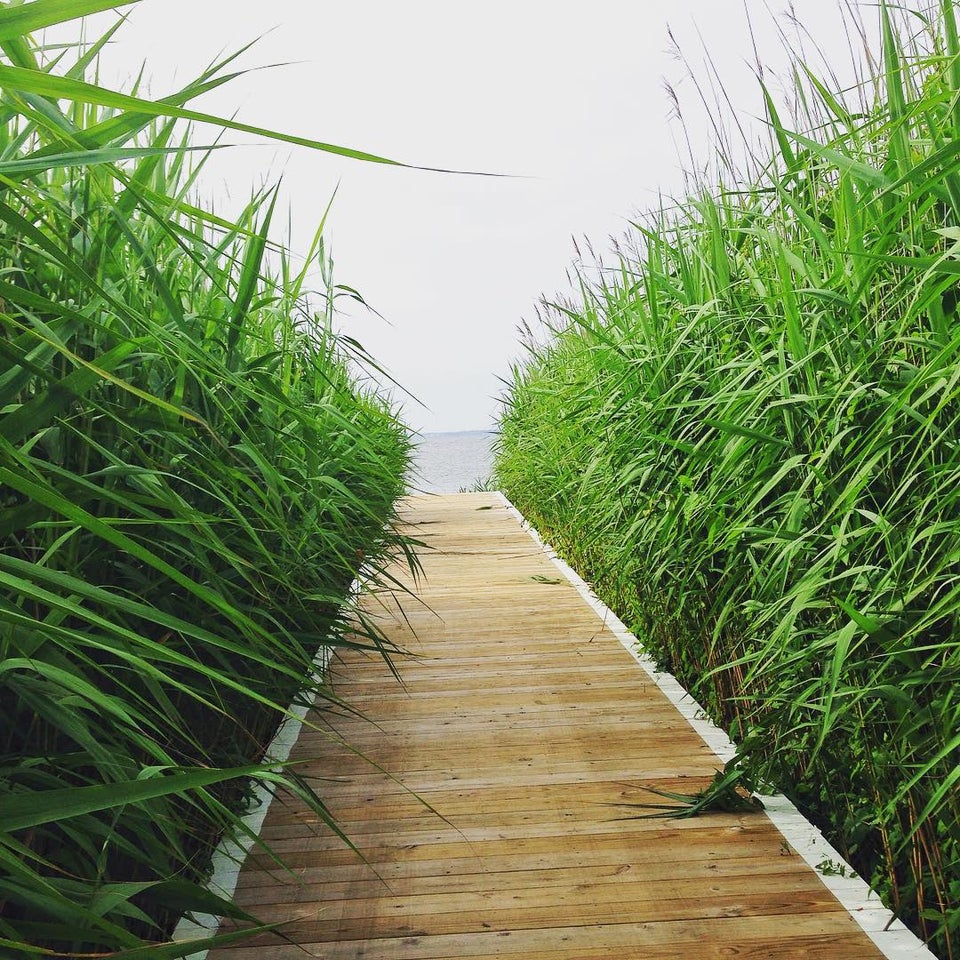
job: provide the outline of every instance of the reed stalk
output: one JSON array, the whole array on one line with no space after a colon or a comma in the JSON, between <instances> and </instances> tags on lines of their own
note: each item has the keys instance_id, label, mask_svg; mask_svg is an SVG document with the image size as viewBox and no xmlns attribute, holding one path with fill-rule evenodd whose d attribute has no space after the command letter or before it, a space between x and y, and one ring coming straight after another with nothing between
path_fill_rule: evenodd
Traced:
<instances>
[{"instance_id":1,"label":"reed stalk","mask_svg":"<svg viewBox=\"0 0 960 960\"><path fill-rule=\"evenodd\" d=\"M389 645L349 602L349 588L361 566L372 584L383 583L387 560L410 547L391 522L409 458L410 438L387 401L356 381L348 345L331 330L332 287L310 301L305 286L309 270L324 259L321 231L302 270L272 238L276 191L260 190L235 220L221 218L195 200L194 179L211 147L197 146L184 122L212 119L189 106L196 96L226 80L229 57L162 101L108 90L96 83L96 56L117 27L91 45L44 50L31 31L125 4L112 0L36 0L0 8L0 752L0 955L174 957L196 948L167 942L176 919L191 909L237 917L237 909L203 889L211 851L220 833L241 830L239 814L255 780L296 793L329 821L321 796L291 768L276 769L263 754L293 699L337 700L311 666L320 648L361 646L389 657ZM260 129L259 133L379 163L389 160Z\"/></svg>"}]
</instances>

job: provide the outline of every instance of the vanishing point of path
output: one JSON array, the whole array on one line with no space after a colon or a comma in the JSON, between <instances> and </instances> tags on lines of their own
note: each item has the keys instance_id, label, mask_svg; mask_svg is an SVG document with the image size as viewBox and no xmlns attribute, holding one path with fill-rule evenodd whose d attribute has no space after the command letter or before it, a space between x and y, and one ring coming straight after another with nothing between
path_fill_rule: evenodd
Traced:
<instances>
[{"instance_id":1,"label":"vanishing point of path","mask_svg":"<svg viewBox=\"0 0 960 960\"><path fill-rule=\"evenodd\" d=\"M314 783L363 860L296 801L279 797L268 813L263 834L290 870L254 851L241 872L235 901L266 921L283 921L287 941L271 935L212 953L211 960L284 960L302 957L430 960L505 958L528 960L660 960L718 958L867 960L883 956L763 813L715 813L685 820L639 819L628 804L656 800L639 785L691 793L708 783L721 763L514 517L496 494L413 497L405 509L414 534L433 549L423 552L422 605L406 598L402 616L392 604L379 610L385 629L413 655L399 662L403 687L379 658L351 653L332 663L335 692L365 715L327 718L334 731L367 758L304 726L293 756L316 758L300 768Z\"/></svg>"}]
</instances>

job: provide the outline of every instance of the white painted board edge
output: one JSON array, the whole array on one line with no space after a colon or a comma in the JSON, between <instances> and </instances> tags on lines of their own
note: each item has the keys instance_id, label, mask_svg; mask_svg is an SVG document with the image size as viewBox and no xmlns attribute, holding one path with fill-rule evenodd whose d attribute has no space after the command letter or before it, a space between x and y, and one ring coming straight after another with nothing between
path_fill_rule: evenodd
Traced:
<instances>
[{"instance_id":1,"label":"white painted board edge","mask_svg":"<svg viewBox=\"0 0 960 960\"><path fill-rule=\"evenodd\" d=\"M259 837L274 795L263 783L256 783L248 811L241 819L245 830L243 837L226 837L220 841L212 857L210 877L205 885L207 890L227 900L232 900L243 864L254 843L254 837ZM289 706L287 717L278 729L265 754L265 762L280 765L287 760L299 736L309 707L305 702ZM209 914L196 913L181 918L171 938L177 943L208 938L217 933L222 918ZM326 671L331 655L331 646L320 647L314 662L314 679L321 679ZM185 955L193 960L205 960L208 951L204 949Z\"/></svg>"}]
</instances>

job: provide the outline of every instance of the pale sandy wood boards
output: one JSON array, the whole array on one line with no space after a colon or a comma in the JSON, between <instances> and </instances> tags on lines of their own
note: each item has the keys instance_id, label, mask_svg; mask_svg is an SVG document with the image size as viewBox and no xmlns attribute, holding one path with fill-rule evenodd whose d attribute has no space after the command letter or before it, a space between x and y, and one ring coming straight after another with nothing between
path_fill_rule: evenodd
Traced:
<instances>
[{"instance_id":1,"label":"pale sandy wood boards","mask_svg":"<svg viewBox=\"0 0 960 960\"><path fill-rule=\"evenodd\" d=\"M289 869L255 851L242 869L235 901L266 921L282 920L291 944L271 935L210 954L212 960L268 960L303 957L427 960L510 958L517 960L665 960L669 958L822 958L868 960L882 955L763 814L712 814L688 820L636 819L629 803L652 799L639 785L694 792L709 781L720 762L494 494L413 497L404 508L413 533L431 548L421 552L425 577L400 604L369 597L366 606L410 656L398 660L402 687L380 659L354 653L331 665L336 692L366 717L323 715L328 734L304 726L293 756L313 758L300 770L311 777L363 860L295 801L275 800L262 833Z\"/></svg>"}]
</instances>

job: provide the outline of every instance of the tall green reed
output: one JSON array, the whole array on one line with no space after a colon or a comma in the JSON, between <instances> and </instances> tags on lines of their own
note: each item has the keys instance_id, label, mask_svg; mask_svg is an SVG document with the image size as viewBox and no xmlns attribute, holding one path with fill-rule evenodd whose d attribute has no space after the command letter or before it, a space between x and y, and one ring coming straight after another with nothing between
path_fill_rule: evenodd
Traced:
<instances>
[{"instance_id":1,"label":"tall green reed","mask_svg":"<svg viewBox=\"0 0 960 960\"><path fill-rule=\"evenodd\" d=\"M649 652L681 678L735 734L744 770L790 793L907 921L945 957L960 956L960 498L960 329L957 324L960 233L960 152L957 148L960 49L953 5L947 0L928 14L880 9L881 49L866 85L845 93L832 90L796 59L793 72L800 114L787 123L767 95L771 153L755 159L757 180L731 189L699 187L686 202L642 220L597 281L583 271L575 300L546 308L551 336L516 367L502 412L497 471L502 488L637 630Z\"/></svg>"},{"instance_id":2,"label":"tall green reed","mask_svg":"<svg viewBox=\"0 0 960 960\"><path fill-rule=\"evenodd\" d=\"M119 5L113 0L38 0L0 10L0 639L0 952L65 956L77 954L175 956L200 948L166 943L171 927L185 910L238 915L202 886L212 847L223 830L242 830L236 814L253 779L296 792L328 820L322 798L292 769L276 770L263 754L295 697L336 703L335 695L312 668L321 647L359 646L390 656L389 645L349 602L349 587L361 568L373 584L386 584L386 562L410 547L391 523L409 457L409 435L384 399L355 381L344 345L331 330L332 293L312 308L304 286L310 269L324 257L320 230L302 270L270 238L277 193L262 190L233 222L195 205L192 186L203 159L181 121L211 119L185 106L202 92L225 81L229 57L168 98L155 102L106 90L94 83L97 54L114 30L90 46L44 52L28 32ZM363 159L389 162L354 150L284 138Z\"/></svg>"}]
</instances>

